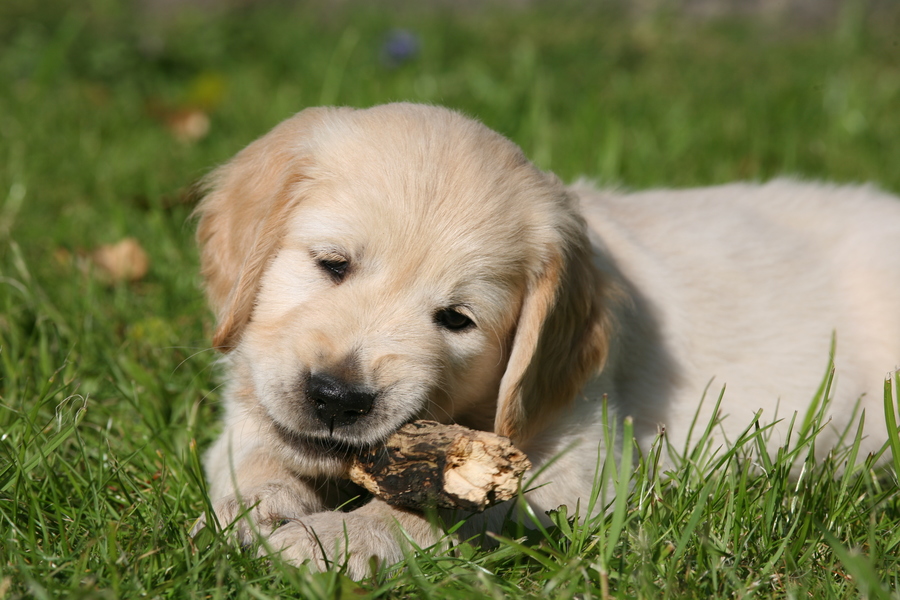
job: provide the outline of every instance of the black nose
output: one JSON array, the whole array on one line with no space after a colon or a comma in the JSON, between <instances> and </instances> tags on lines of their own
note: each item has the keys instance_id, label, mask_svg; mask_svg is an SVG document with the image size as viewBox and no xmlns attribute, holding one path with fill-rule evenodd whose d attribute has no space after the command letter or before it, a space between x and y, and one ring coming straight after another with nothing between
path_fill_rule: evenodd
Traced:
<instances>
[{"instance_id":1,"label":"black nose","mask_svg":"<svg viewBox=\"0 0 900 600\"><path fill-rule=\"evenodd\" d=\"M328 426L331 431L338 427L351 425L361 417L369 413L376 398L376 394L337 378L324 374L312 374L309 379L306 392L308 398L313 402L316 417Z\"/></svg>"}]
</instances>

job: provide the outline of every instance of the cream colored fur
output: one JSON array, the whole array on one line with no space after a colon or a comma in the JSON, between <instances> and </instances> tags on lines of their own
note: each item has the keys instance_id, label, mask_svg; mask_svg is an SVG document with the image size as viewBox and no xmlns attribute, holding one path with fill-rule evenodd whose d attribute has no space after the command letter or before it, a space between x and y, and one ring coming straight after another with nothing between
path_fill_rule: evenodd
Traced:
<instances>
[{"instance_id":1,"label":"cream colored fur","mask_svg":"<svg viewBox=\"0 0 900 600\"><path fill-rule=\"evenodd\" d=\"M411 418L430 418L508 434L529 455L536 469L555 458L528 499L537 514L587 499L602 441L601 398L607 396L614 418L633 417L637 441L646 449L663 425L674 447L681 448L707 385L715 397L726 386L717 440L727 442L745 428L759 408L767 424L806 410L825 373L832 337L836 338L836 381L831 424L816 448L824 452L847 423L857 400L866 411L865 452L880 448L886 437L880 402L883 379L900 365L900 201L871 187L842 187L789 181L625 194L578 184L569 188L532 166L513 143L468 118L441 108L396 103L369 109L307 109L280 125L209 176L198 212L203 273L218 325L214 343L225 353L224 430L205 460L218 522L226 526L247 510L233 530L244 543L260 535L263 549L322 568L331 560L346 561L352 577L365 575L372 555L387 563L402 559L404 543L398 525L422 547L437 542L438 535L423 517L374 500L350 512L331 512L348 494L340 480L349 452L379 442ZM310 397L310 381L322 373L375 399L347 423L324 420ZM442 320L447 310L473 324L455 331ZM785 435L786 420L775 425L773 444ZM699 415L706 424L714 402L708 399Z\"/></svg>"}]
</instances>

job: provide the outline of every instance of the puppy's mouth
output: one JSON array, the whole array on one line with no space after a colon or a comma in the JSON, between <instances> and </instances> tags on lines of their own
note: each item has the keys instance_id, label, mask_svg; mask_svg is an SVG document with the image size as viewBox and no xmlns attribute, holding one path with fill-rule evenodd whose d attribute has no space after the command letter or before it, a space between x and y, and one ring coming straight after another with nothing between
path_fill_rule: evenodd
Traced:
<instances>
[{"instance_id":1,"label":"puppy's mouth","mask_svg":"<svg viewBox=\"0 0 900 600\"><path fill-rule=\"evenodd\" d=\"M404 425L415 420L417 416L412 416L404 420L374 440L364 442L341 439L333 435L315 435L296 431L283 425L270 415L269 417L275 432L282 442L301 453L322 456L347 461L367 453L371 448L382 445L394 432Z\"/></svg>"},{"instance_id":2,"label":"puppy's mouth","mask_svg":"<svg viewBox=\"0 0 900 600\"><path fill-rule=\"evenodd\" d=\"M274 428L276 433L283 442L298 451L307 454L325 455L331 457L344 460L348 460L365 452L376 443L369 443L363 444L350 442L336 438L332 436L326 437L315 436L294 431L282 425L273 419Z\"/></svg>"}]
</instances>

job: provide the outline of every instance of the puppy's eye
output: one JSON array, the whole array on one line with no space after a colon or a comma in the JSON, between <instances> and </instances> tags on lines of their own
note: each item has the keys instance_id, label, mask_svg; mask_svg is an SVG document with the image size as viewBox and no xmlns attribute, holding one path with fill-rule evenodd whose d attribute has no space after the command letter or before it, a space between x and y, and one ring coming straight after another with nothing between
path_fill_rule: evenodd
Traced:
<instances>
[{"instance_id":1,"label":"puppy's eye","mask_svg":"<svg viewBox=\"0 0 900 600\"><path fill-rule=\"evenodd\" d=\"M437 324L442 327L452 331L462 331L470 328L475 327L475 323L466 315L452 308L447 308L437 311L434 316L434 319Z\"/></svg>"},{"instance_id":2,"label":"puppy's eye","mask_svg":"<svg viewBox=\"0 0 900 600\"><path fill-rule=\"evenodd\" d=\"M349 261L341 257L335 256L330 256L317 259L318 266L337 283L339 283L346 277L349 266Z\"/></svg>"}]
</instances>

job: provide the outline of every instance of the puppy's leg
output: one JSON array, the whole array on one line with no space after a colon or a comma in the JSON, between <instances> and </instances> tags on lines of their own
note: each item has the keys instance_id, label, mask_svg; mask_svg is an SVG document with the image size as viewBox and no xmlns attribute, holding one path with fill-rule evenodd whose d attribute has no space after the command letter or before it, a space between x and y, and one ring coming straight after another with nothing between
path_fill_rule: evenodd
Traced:
<instances>
[{"instance_id":1,"label":"puppy's leg","mask_svg":"<svg viewBox=\"0 0 900 600\"><path fill-rule=\"evenodd\" d=\"M228 428L210 450L206 457L206 468L210 486L209 491L216 519L222 528L234 524L233 532L241 544L250 544L257 536L266 537L281 524L324 509L324 501L321 490L310 480L293 473L276 457L259 443L253 444L242 443L238 437L231 435L233 428ZM205 515L198 520L191 533L195 534L207 524Z\"/></svg>"},{"instance_id":2,"label":"puppy's leg","mask_svg":"<svg viewBox=\"0 0 900 600\"><path fill-rule=\"evenodd\" d=\"M361 508L348 512L321 512L287 522L273 532L260 549L260 554L277 553L296 566L307 562L312 568L323 570L332 565L338 568L346 563L347 574L355 580L370 574L372 559L381 565L390 565L402 560L405 551L411 550L410 539L420 548L432 546L442 538L441 532L420 513L393 507L376 498Z\"/></svg>"}]
</instances>

